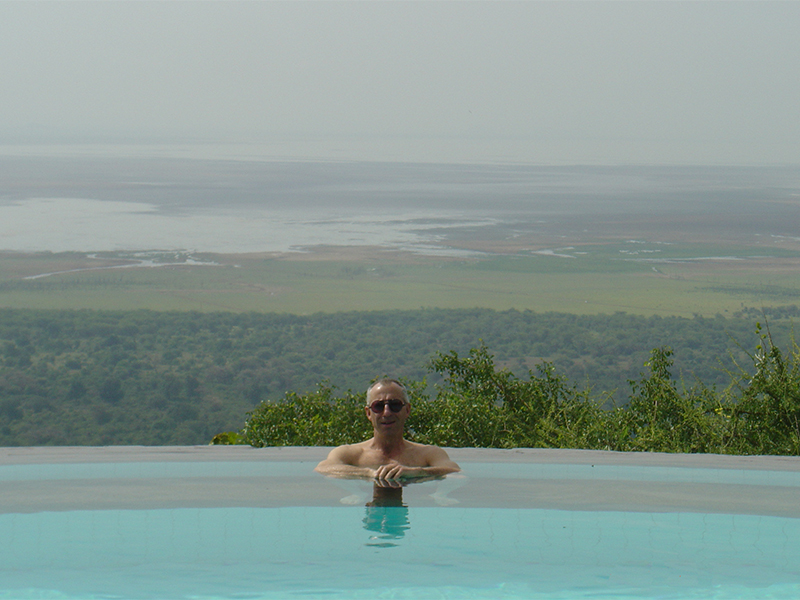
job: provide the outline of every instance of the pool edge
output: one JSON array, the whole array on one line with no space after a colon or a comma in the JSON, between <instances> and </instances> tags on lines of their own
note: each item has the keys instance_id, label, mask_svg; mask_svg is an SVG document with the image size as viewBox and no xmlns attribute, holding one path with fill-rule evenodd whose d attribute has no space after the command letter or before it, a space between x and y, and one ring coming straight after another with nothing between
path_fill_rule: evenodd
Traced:
<instances>
[{"instance_id":1,"label":"pool edge","mask_svg":"<svg viewBox=\"0 0 800 600\"><path fill-rule=\"evenodd\" d=\"M205 461L273 461L314 462L322 460L331 448L325 447L285 447L253 448L249 446L117 446L89 447L85 446L53 447L0 447L0 465L30 464L90 463L147 461L160 462ZM731 469L746 469L788 471L800 471L800 456L739 456L708 454L683 454L539 448L497 449L469 448L446 448L455 462L574 464Z\"/></svg>"}]
</instances>

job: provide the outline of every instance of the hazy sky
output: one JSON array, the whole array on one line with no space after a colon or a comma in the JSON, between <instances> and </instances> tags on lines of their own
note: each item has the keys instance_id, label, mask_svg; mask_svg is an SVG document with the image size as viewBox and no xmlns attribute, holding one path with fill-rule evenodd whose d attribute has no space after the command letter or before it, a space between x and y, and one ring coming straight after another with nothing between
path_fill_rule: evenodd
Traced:
<instances>
[{"instance_id":1,"label":"hazy sky","mask_svg":"<svg viewBox=\"0 0 800 600\"><path fill-rule=\"evenodd\" d=\"M800 164L800 2L298 2L51 2L3 0L0 9L0 145L27 142L245 142L277 155L326 156L331 158L564 163Z\"/></svg>"}]
</instances>

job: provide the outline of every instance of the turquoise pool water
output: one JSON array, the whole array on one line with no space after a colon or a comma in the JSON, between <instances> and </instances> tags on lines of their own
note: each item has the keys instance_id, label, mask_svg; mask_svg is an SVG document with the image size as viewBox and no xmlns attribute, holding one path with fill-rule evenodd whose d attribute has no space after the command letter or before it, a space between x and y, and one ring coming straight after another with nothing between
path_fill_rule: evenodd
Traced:
<instances>
[{"instance_id":1,"label":"turquoise pool water","mask_svg":"<svg viewBox=\"0 0 800 600\"><path fill-rule=\"evenodd\" d=\"M461 464L467 477L386 490L365 482L337 482L312 473L310 462L201 462L10 465L0 467L0 598L88 599L92 598L171 599L384 598L679 599L759 599L800 597L800 519L792 515L800 503L797 472L718 469L682 469L604 465ZM750 508L747 514L731 511L725 501ZM706 511L708 501L719 504L722 511Z\"/></svg>"}]
</instances>

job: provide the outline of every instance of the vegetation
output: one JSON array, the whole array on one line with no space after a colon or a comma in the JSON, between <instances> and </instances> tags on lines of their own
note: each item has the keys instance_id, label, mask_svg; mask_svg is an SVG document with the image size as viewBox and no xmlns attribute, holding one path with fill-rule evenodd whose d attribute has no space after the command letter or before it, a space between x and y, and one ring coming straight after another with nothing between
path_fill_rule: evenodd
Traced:
<instances>
[{"instance_id":1,"label":"vegetation","mask_svg":"<svg viewBox=\"0 0 800 600\"><path fill-rule=\"evenodd\" d=\"M359 395L335 390L363 390L372 378L388 373L413 383L416 396L431 402L415 404L416 434L434 440L449 439L439 415L456 409L440 398L470 396L461 387L472 348L491 348L495 401L512 392L533 400L516 401L526 412L506 418L513 401L491 422L495 439L518 444L531 443L534 430L541 445L610 445L607 423L594 419L618 406L635 405L652 390L639 380L641 368L653 347L672 346L675 354L667 357L675 388L706 389L696 402L714 399L728 387L741 401L735 406L712 404L737 423L737 434L756 439L760 431L746 426L766 411L774 412L771 396L753 393L756 388L780 396L794 378L791 353L771 354L773 347L790 348L792 310L787 308L770 317L772 347L754 333L752 318L644 317L626 314L584 315L479 309L352 312L306 316L246 313L0 309L0 445L206 444L219 431L238 431L246 414L263 405L285 406L284 422L303 401L305 414L314 415L329 431L311 443L334 443L333 435L359 436L363 431ZM278 434L266 433L258 444L289 443L307 423L300 421ZM481 404L475 401L470 435L477 436ZM336 422L342 407L351 405L359 417ZM567 430L559 423L580 418L585 425ZM758 344L770 351L748 354L743 348ZM754 376L763 377L762 388L744 385ZM754 360L761 355L768 370L758 372ZM696 443L697 451L709 451L710 442ZM427 409L434 411L428 422L423 418ZM474 443L467 436L455 444ZM792 448L786 433L784 447ZM635 391L627 381L638 381ZM223 441L238 441L232 434Z\"/></svg>"},{"instance_id":2,"label":"vegetation","mask_svg":"<svg viewBox=\"0 0 800 600\"><path fill-rule=\"evenodd\" d=\"M746 308L793 302L800 293L800 245L781 237L782 245L731 245L721 240L706 243L638 242L627 237L637 234L625 227L623 239L577 232L596 229L596 222L576 223L571 216L566 225L567 240L559 235L540 239L540 224L516 223L494 232L493 239L476 241L471 228L461 240L448 240L447 251L464 251L465 257L423 256L389 249L318 247L303 253L235 255L199 253L44 253L35 255L0 252L0 307L16 308L185 311L214 312L218 311L305 314L384 310L414 310L424 307L451 309L487 308L499 311L514 309L591 315L621 311L631 314L693 317L696 313L710 318L719 313L729 317ZM681 228L662 233L669 239L683 236ZM162 265L158 268L131 268L145 263ZM729 260L704 260L714 257L736 257ZM656 227L661 231L665 225L659 217Z\"/></svg>"},{"instance_id":3,"label":"vegetation","mask_svg":"<svg viewBox=\"0 0 800 600\"><path fill-rule=\"evenodd\" d=\"M756 371L752 376L743 370L732 374L731 386L718 393L700 384L690 389L679 389L671 377L672 352L668 347L654 349L639 380L630 382L631 394L628 404L607 409L593 396L570 386L546 363L522 380L506 370L498 370L486 346L475 347L463 358L455 352L437 354L429 368L445 377L433 400L427 397L420 382L409 384L412 408L408 438L419 442L454 447L541 447L663 452L800 455L800 349L796 345L786 357L765 333L752 359ZM281 403L264 403L252 412L236 442L257 446L296 445L335 445L363 440L369 436L368 423L363 416L363 398L350 393L335 398L330 387L323 385L307 396L290 393Z\"/></svg>"}]
</instances>

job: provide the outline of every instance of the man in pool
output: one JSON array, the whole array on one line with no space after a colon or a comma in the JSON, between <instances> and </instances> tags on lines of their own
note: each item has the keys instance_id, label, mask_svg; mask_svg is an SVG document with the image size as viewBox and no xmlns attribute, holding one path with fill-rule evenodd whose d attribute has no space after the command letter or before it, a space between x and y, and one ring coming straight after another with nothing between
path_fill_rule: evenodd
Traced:
<instances>
[{"instance_id":1,"label":"man in pool","mask_svg":"<svg viewBox=\"0 0 800 600\"><path fill-rule=\"evenodd\" d=\"M382 379L369 386L366 397L366 415L372 424L374 433L371 439L355 444L339 446L331 451L326 459L319 463L315 470L323 474L342 477L371 478L381 481L393 481L405 479L438 477L460 471L460 467L452 461L444 450L438 447L415 443L404 439L404 425L410 413L410 406L404 386L396 380Z\"/></svg>"}]
</instances>

